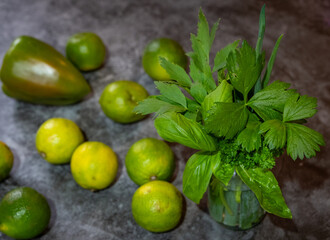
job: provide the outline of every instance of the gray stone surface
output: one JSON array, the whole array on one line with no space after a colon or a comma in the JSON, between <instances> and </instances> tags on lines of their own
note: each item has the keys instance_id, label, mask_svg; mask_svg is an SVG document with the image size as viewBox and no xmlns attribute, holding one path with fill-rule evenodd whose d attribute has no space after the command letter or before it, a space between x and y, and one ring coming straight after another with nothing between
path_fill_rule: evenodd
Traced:
<instances>
[{"instance_id":1,"label":"gray stone surface","mask_svg":"<svg viewBox=\"0 0 330 240\"><path fill-rule=\"evenodd\" d=\"M144 85L151 95L156 93L152 80L144 73L141 64L141 54L146 43L155 37L167 37L175 39L181 43L186 51L190 50L189 34L196 31L198 7L202 6L207 17L211 22L221 17L220 31L217 33L212 55L219 49L235 39L247 39L251 44L256 41L259 11L263 3L258 0L240 1L236 0L210 1L193 0L187 1L125 1L121 0L109 1L90 1L2 0L0 4L0 60L16 37L24 34L33 36L49 43L60 51L64 52L66 41L71 34L82 31L93 31L101 36L109 50L109 57L105 66L100 70L84 74L93 89L93 94L82 102L71 106L54 107L33 105L10 99L0 91L0 140L6 142L14 152L15 162L10 178L0 184L0 197L10 190L18 186L28 186L34 188L46 196L52 207L52 219L48 231L37 239L49 240L94 239L279 239L330 239L330 151L328 145L314 158L303 161L293 161L285 156L279 159L276 169L278 180L288 205L292 209L293 220L287 220L268 214L261 224L249 231L234 232L219 225L211 219L207 212L205 200L198 206L187 199L186 213L182 224L172 231L160 234L153 234L141 228L135 223L131 213L130 204L132 196L137 187L128 177L124 164L125 155L131 144L143 137L158 137L151 118L129 125L120 125L105 117L98 103L98 99L103 89L108 83L121 79L134 80ZM280 79L289 82L302 93L318 97L319 112L308 124L323 134L327 142L330 140L329 121L330 87L329 79L330 73L329 63L330 57L330 20L329 1L292 1L280 0L267 3L266 15L267 19L266 32L264 43L268 57L278 35L284 34L273 73L272 79ZM62 117L74 120L86 134L88 140L101 141L111 146L118 155L120 166L117 181L109 189L96 193L92 193L79 187L72 178L69 165L54 166L41 159L34 146L36 132L41 123L52 117ZM185 163L193 151L176 144L170 144L176 155L177 171L173 184L182 190L182 174ZM10 239L0 233L0 239Z\"/></svg>"}]
</instances>

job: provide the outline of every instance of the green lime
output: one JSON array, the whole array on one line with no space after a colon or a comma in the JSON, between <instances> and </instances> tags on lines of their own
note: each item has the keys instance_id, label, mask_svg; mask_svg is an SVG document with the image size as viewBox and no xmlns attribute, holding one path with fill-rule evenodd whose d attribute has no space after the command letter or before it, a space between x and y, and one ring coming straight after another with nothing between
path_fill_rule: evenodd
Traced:
<instances>
[{"instance_id":1,"label":"green lime","mask_svg":"<svg viewBox=\"0 0 330 240\"><path fill-rule=\"evenodd\" d=\"M78 147L74 152L71 162L71 171L73 176L75 180L81 187L94 191L103 189L107 187L115 180L117 173L118 167L118 163L116 155L111 148L104 144L100 142L85 142Z\"/></svg>"},{"instance_id":2,"label":"green lime","mask_svg":"<svg viewBox=\"0 0 330 240\"><path fill-rule=\"evenodd\" d=\"M53 118L44 122L40 127L36 135L36 147L41 156L47 161L53 164L62 164L69 163L72 155L75 149L84 141L84 137L81 131L77 125L72 121L68 119L60 118Z\"/></svg>"},{"instance_id":3,"label":"green lime","mask_svg":"<svg viewBox=\"0 0 330 240\"><path fill-rule=\"evenodd\" d=\"M162 81L167 81L171 80L169 75L163 67L161 67L159 57L163 57L169 61L178 65L184 68L187 68L188 59L183 49L180 44L175 41L171 39L163 38L152 40L145 48L142 60L144 69L149 76L155 80Z\"/></svg>"},{"instance_id":4,"label":"green lime","mask_svg":"<svg viewBox=\"0 0 330 240\"><path fill-rule=\"evenodd\" d=\"M0 182L7 178L9 175L13 165L13 160L14 158L12 153L8 146L4 143L0 141Z\"/></svg>"},{"instance_id":5,"label":"green lime","mask_svg":"<svg viewBox=\"0 0 330 240\"><path fill-rule=\"evenodd\" d=\"M41 234L47 228L51 215L51 211L47 201L44 196L39 193L35 190L31 188L27 187L21 187L13 190L7 193L3 198L0 203L0 231L9 236L16 239L28 239L33 238Z\"/></svg>"},{"instance_id":6,"label":"green lime","mask_svg":"<svg viewBox=\"0 0 330 240\"><path fill-rule=\"evenodd\" d=\"M182 216L183 200L181 193L177 190L175 186L169 183L164 181L160 181L156 180L147 183L138 188L133 196L132 203L132 210L133 216L136 222L142 227L149 231L154 232L163 232L168 231L176 227L180 220Z\"/></svg>"},{"instance_id":7,"label":"green lime","mask_svg":"<svg viewBox=\"0 0 330 240\"><path fill-rule=\"evenodd\" d=\"M106 48L103 42L99 36L94 33L90 32L83 32L85 33L80 33L72 35L69 39L67 43L66 50L66 55L69 60L79 69L85 71L94 70L102 66L104 62L106 55Z\"/></svg>"},{"instance_id":8,"label":"green lime","mask_svg":"<svg viewBox=\"0 0 330 240\"><path fill-rule=\"evenodd\" d=\"M109 84L105 88L100 98L99 102L103 111L108 117L117 122L122 123L131 123L143 119L145 116L137 114L133 111L138 102L143 100L149 96L148 93L143 86L135 82L131 81L120 80Z\"/></svg>"},{"instance_id":9,"label":"green lime","mask_svg":"<svg viewBox=\"0 0 330 240\"><path fill-rule=\"evenodd\" d=\"M174 155L170 147L163 141L157 139L151 138L144 138L134 143L129 150L126 156L125 163L128 174L131 179L138 185L142 185L152 180L170 180L173 174L175 168Z\"/></svg>"}]
</instances>

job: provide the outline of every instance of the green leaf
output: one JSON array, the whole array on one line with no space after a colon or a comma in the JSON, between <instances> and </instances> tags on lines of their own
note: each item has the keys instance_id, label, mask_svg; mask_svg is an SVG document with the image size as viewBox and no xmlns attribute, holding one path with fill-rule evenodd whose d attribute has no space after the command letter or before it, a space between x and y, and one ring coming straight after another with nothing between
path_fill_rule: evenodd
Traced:
<instances>
[{"instance_id":1,"label":"green leaf","mask_svg":"<svg viewBox=\"0 0 330 240\"><path fill-rule=\"evenodd\" d=\"M163 113L172 111L177 112L183 112L187 110L184 107L176 105L173 105L167 102L162 101L154 97L150 97L140 102L139 103L134 109L134 112L145 115L148 114L152 113L156 113L156 116Z\"/></svg>"},{"instance_id":2,"label":"green leaf","mask_svg":"<svg viewBox=\"0 0 330 240\"><path fill-rule=\"evenodd\" d=\"M222 153L218 152L218 157L216 157L212 158L212 163L211 161L212 167L212 172L214 176L226 186L227 186L234 173L234 167L231 165L227 163L222 162L221 159L221 154Z\"/></svg>"},{"instance_id":3,"label":"green leaf","mask_svg":"<svg viewBox=\"0 0 330 240\"><path fill-rule=\"evenodd\" d=\"M214 139L203 130L202 126L198 123L183 116L183 115L173 112L169 112L159 116L159 117L155 119L155 126L158 133L164 140L171 142L176 142L191 148L200 150L209 151L216 151L216 143Z\"/></svg>"},{"instance_id":4,"label":"green leaf","mask_svg":"<svg viewBox=\"0 0 330 240\"><path fill-rule=\"evenodd\" d=\"M277 80L272 83L257 93L251 98L247 104L249 106L265 121L273 119L277 119L282 120L282 113L284 109L284 106L288 98L292 96L296 91L292 89L288 90L291 84L283 82Z\"/></svg>"},{"instance_id":5,"label":"green leaf","mask_svg":"<svg viewBox=\"0 0 330 240\"><path fill-rule=\"evenodd\" d=\"M261 124L260 129L260 133L266 133L264 137L265 137L265 141L268 145L270 149L280 149L284 148L286 141L286 124L281 121L276 119L274 120L268 120Z\"/></svg>"},{"instance_id":6,"label":"green leaf","mask_svg":"<svg viewBox=\"0 0 330 240\"><path fill-rule=\"evenodd\" d=\"M202 109L202 114L204 119L205 119L208 111L213 107L214 103L219 102L232 102L232 94L233 88L227 81L223 80L221 83L214 91L207 95L201 105Z\"/></svg>"},{"instance_id":7,"label":"green leaf","mask_svg":"<svg viewBox=\"0 0 330 240\"><path fill-rule=\"evenodd\" d=\"M260 12L259 21L259 29L258 38L256 46L256 52L257 56L261 54L262 52L262 48L264 35L265 29L265 4L264 4Z\"/></svg>"},{"instance_id":8,"label":"green leaf","mask_svg":"<svg viewBox=\"0 0 330 240\"><path fill-rule=\"evenodd\" d=\"M210 37L209 46L211 47L209 47L211 51L211 49L212 45L215 38L215 35L219 25L220 19L218 19L213 25L211 30Z\"/></svg>"},{"instance_id":9,"label":"green leaf","mask_svg":"<svg viewBox=\"0 0 330 240\"><path fill-rule=\"evenodd\" d=\"M194 82L196 83L193 83L190 89L190 93L193 98L198 102L201 103L203 102L205 97L206 97L207 93L205 89L202 85L202 84L198 82Z\"/></svg>"},{"instance_id":10,"label":"green leaf","mask_svg":"<svg viewBox=\"0 0 330 240\"><path fill-rule=\"evenodd\" d=\"M317 99L313 97L305 96L307 95L301 96L297 93L293 95L286 101L284 108L283 117L283 121L288 122L288 121L292 121L304 119L312 117L317 111L315 108L317 107Z\"/></svg>"},{"instance_id":11,"label":"green leaf","mask_svg":"<svg viewBox=\"0 0 330 240\"><path fill-rule=\"evenodd\" d=\"M305 158L310 158L316 155L316 151L320 151L320 146L324 146L325 144L323 137L320 133L303 125L298 124L294 123L286 123L287 133L287 151L288 155L290 155L293 160L296 160L298 156L301 159Z\"/></svg>"},{"instance_id":12,"label":"green leaf","mask_svg":"<svg viewBox=\"0 0 330 240\"><path fill-rule=\"evenodd\" d=\"M290 210L286 204L279 186L276 179L270 170L259 168L249 169L245 169L241 166L236 167L236 171L241 178L244 183L254 192L261 206L268 212L281 217L286 218L293 218Z\"/></svg>"},{"instance_id":13,"label":"green leaf","mask_svg":"<svg viewBox=\"0 0 330 240\"><path fill-rule=\"evenodd\" d=\"M171 84L164 83L162 82L156 81L155 84L159 90L162 95L170 100L171 100L179 104L185 108L187 108L186 98L178 86Z\"/></svg>"},{"instance_id":14,"label":"green leaf","mask_svg":"<svg viewBox=\"0 0 330 240\"><path fill-rule=\"evenodd\" d=\"M265 74L262 83L263 87L266 87L268 85L270 78L272 70L275 60L277 53L278 48L281 40L283 36L283 33L278 39L273 49L270 59L269 59Z\"/></svg>"},{"instance_id":15,"label":"green leaf","mask_svg":"<svg viewBox=\"0 0 330 240\"><path fill-rule=\"evenodd\" d=\"M230 76L231 83L234 87L236 89L243 94L245 102L247 101L247 96L252 87L254 86L259 77L261 73L262 67L262 58L256 56L255 50L244 40L240 49L236 49L235 52L230 52L227 59L227 64L226 64L229 76Z\"/></svg>"},{"instance_id":16,"label":"green leaf","mask_svg":"<svg viewBox=\"0 0 330 240\"><path fill-rule=\"evenodd\" d=\"M171 79L177 81L178 84L183 87L190 87L192 83L192 82L189 76L186 72L185 69L178 65L173 63L162 57L160 57L160 64L166 71L170 76Z\"/></svg>"},{"instance_id":17,"label":"green leaf","mask_svg":"<svg viewBox=\"0 0 330 240\"><path fill-rule=\"evenodd\" d=\"M214 60L214 66L212 72L218 71L226 66L226 60L230 52L234 51L237 47L240 41L241 40L237 40L230 44L229 44L223 48L218 52L217 52L216 56Z\"/></svg>"},{"instance_id":18,"label":"green leaf","mask_svg":"<svg viewBox=\"0 0 330 240\"><path fill-rule=\"evenodd\" d=\"M221 102L219 103L215 103L213 107L209 111L207 116L205 119L205 126L208 131L212 133L218 137L222 137L223 136L228 139L232 138L240 131L245 128L248 118L249 112L244 104L238 103L229 103Z\"/></svg>"},{"instance_id":19,"label":"green leaf","mask_svg":"<svg viewBox=\"0 0 330 240\"><path fill-rule=\"evenodd\" d=\"M237 143L241 145L243 149L244 149L249 152L256 150L258 150L261 146L261 136L259 133L259 128L261 123L258 119L254 114L250 114L248 122L245 129L238 135L237 139Z\"/></svg>"},{"instance_id":20,"label":"green leaf","mask_svg":"<svg viewBox=\"0 0 330 240\"><path fill-rule=\"evenodd\" d=\"M183 193L190 199L196 203L199 203L201 199L206 191L210 181L212 174L212 170L211 165L212 159L218 157L218 153L201 152L197 152L191 156L186 164L183 174Z\"/></svg>"}]
</instances>

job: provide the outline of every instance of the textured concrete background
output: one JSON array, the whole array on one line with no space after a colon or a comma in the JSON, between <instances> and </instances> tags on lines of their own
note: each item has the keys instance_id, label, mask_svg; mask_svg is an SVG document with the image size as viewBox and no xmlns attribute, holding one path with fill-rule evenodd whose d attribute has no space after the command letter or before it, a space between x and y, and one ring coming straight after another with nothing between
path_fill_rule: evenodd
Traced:
<instances>
[{"instance_id":1,"label":"textured concrete background","mask_svg":"<svg viewBox=\"0 0 330 240\"><path fill-rule=\"evenodd\" d=\"M328 146L322 148L322 152L312 159L295 162L285 156L279 159L275 170L287 204L292 209L293 220L287 220L268 214L261 224L249 231L234 232L219 225L211 219L207 212L205 200L198 206L187 199L187 207L184 219L181 225L171 232L160 234L153 234L141 228L134 222L130 207L131 198L137 187L128 177L123 163L127 151L134 142L144 137L158 137L150 117L140 122L129 125L121 125L113 122L103 114L98 103L98 99L103 89L108 83L121 79L135 80L147 88L150 94L156 94L153 82L143 71L141 61L142 51L147 42L156 37L168 37L179 41L186 51L190 50L189 34L196 31L198 9L201 5L210 23L219 17L223 18L215 40L212 56L222 47L236 39L247 39L251 44L255 45L258 28L258 16L263 2L258 0L241 1L235 0L146 1L121 1L91 1L1 0L0 5L0 60L13 40L20 35L30 35L47 42L63 53L67 39L71 34L82 31L92 31L100 35L109 50L109 57L105 66L97 71L84 74L93 89L93 94L84 101L75 105L62 107L37 106L10 99L0 92L0 140L6 142L14 152L15 162L10 178L0 184L0 197L10 190L18 186L26 186L33 187L46 196L52 207L52 219L48 231L38 239L48 240L95 239L283 239L330 239L330 151ZM313 0L297 1L278 0L267 3L266 14L267 19L264 46L267 50L267 58L278 36L285 33L279 50L272 78L289 82L302 93L318 97L319 112L308 124L323 134L328 143L330 138L329 124L330 86L329 80L330 72L329 64L330 56L330 1ZM34 147L35 134L41 123L52 117L62 117L74 120L86 134L88 140L101 141L111 146L118 155L120 162L117 182L109 188L97 193L92 193L79 187L72 178L69 165L54 166L41 159ZM177 175L172 183L182 191L182 173L184 165L193 151L176 144L171 144L177 158ZM0 234L0 239L10 239Z\"/></svg>"}]
</instances>

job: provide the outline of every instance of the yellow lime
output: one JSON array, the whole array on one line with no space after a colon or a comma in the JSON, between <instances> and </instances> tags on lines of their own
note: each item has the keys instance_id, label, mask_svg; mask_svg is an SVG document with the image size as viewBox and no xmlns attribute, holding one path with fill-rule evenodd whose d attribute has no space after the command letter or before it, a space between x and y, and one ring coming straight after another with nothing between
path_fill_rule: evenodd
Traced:
<instances>
[{"instance_id":1,"label":"yellow lime","mask_svg":"<svg viewBox=\"0 0 330 240\"><path fill-rule=\"evenodd\" d=\"M103 189L107 187L115 180L117 173L118 167L118 163L116 155L111 148L104 144L100 142L85 142L78 147L75 151L72 157L71 162L71 171L73 176L75 180L81 187L94 191Z\"/></svg>"},{"instance_id":2,"label":"yellow lime","mask_svg":"<svg viewBox=\"0 0 330 240\"><path fill-rule=\"evenodd\" d=\"M163 232L168 231L176 227L180 220L182 216L182 212L183 200L181 193L177 190L175 186L169 183L164 181L160 181L156 180L147 183L139 187L133 196L132 203L132 210L133 216L136 222L142 227L149 231L154 232Z\"/></svg>"},{"instance_id":3,"label":"yellow lime","mask_svg":"<svg viewBox=\"0 0 330 240\"><path fill-rule=\"evenodd\" d=\"M0 182L7 178L9 175L13 165L13 160L14 158L12 153L8 146L4 143L0 141Z\"/></svg>"},{"instance_id":4,"label":"yellow lime","mask_svg":"<svg viewBox=\"0 0 330 240\"><path fill-rule=\"evenodd\" d=\"M16 239L28 239L33 238L41 234L47 227L50 219L51 213L50 208L47 201L44 196L39 193L35 190L31 188L25 187L21 187L13 190L7 193L3 198L0 203L0 231L9 236Z\"/></svg>"},{"instance_id":5,"label":"yellow lime","mask_svg":"<svg viewBox=\"0 0 330 240\"><path fill-rule=\"evenodd\" d=\"M68 119L60 118L53 118L44 122L40 127L36 135L36 147L41 156L47 161L53 164L60 164L69 163L72 155L75 149L84 141L84 137L81 131L77 125L72 121Z\"/></svg>"},{"instance_id":6,"label":"yellow lime","mask_svg":"<svg viewBox=\"0 0 330 240\"><path fill-rule=\"evenodd\" d=\"M121 80L111 83L107 85L102 94L99 101L102 109L107 116L113 120L120 123L131 123L143 119L145 116L138 114L133 111L138 102L143 100L149 96L147 92L144 87L137 83L132 81Z\"/></svg>"},{"instance_id":7,"label":"yellow lime","mask_svg":"<svg viewBox=\"0 0 330 240\"><path fill-rule=\"evenodd\" d=\"M170 180L173 174L175 168L174 155L170 147L163 141L157 139L151 138L145 138L140 140L133 144L127 153L125 163L128 174L131 179L138 185L142 185L152 180Z\"/></svg>"},{"instance_id":8,"label":"yellow lime","mask_svg":"<svg viewBox=\"0 0 330 240\"><path fill-rule=\"evenodd\" d=\"M183 49L180 44L175 41L171 39L163 38L152 40L145 48L142 60L144 69L149 76L155 80L160 81L167 81L171 80L169 75L166 71L160 64L159 57L163 57L169 61L174 63L184 68L188 67L187 66L188 60Z\"/></svg>"}]
</instances>

